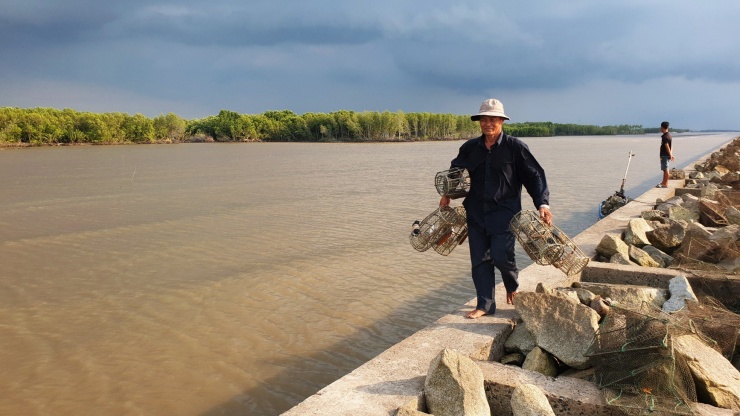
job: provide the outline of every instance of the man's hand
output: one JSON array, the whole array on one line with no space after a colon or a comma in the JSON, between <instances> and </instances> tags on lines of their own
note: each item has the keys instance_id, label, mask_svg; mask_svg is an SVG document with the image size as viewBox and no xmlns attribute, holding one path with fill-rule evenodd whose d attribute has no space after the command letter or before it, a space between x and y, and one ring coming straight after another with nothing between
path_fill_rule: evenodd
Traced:
<instances>
[{"instance_id":1,"label":"man's hand","mask_svg":"<svg viewBox=\"0 0 740 416\"><path fill-rule=\"evenodd\" d=\"M543 206L539 208L539 210L540 218L549 226L553 225L552 224L552 219L553 217L551 212L549 208Z\"/></svg>"},{"instance_id":2,"label":"man's hand","mask_svg":"<svg viewBox=\"0 0 740 416\"><path fill-rule=\"evenodd\" d=\"M439 205L440 207L445 206L449 206L450 204L451 198L448 196L442 196L442 197L440 200Z\"/></svg>"}]
</instances>

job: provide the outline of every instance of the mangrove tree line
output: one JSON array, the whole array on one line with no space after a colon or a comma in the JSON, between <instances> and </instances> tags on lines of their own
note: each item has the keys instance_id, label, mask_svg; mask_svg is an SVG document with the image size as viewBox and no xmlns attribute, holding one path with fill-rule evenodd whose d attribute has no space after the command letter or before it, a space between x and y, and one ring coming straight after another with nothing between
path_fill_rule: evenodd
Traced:
<instances>
[{"instance_id":1,"label":"mangrove tree line","mask_svg":"<svg viewBox=\"0 0 740 416\"><path fill-rule=\"evenodd\" d=\"M140 114L79 112L71 109L35 108L29 109L2 107L0 111L0 144L27 144L31 145L87 143L95 144L187 142L209 141L232 142L268 141L277 142L328 142L333 141L352 142L448 140L474 137L480 134L478 124L470 120L468 115L366 111L358 112L344 110L328 113L307 113L300 115L288 110L266 112L254 115L222 110L218 114L199 119L188 120L172 113L151 118ZM646 131L639 125L602 126L552 123L548 122L506 123L505 132L520 137L533 137L587 135L642 134Z\"/></svg>"}]
</instances>

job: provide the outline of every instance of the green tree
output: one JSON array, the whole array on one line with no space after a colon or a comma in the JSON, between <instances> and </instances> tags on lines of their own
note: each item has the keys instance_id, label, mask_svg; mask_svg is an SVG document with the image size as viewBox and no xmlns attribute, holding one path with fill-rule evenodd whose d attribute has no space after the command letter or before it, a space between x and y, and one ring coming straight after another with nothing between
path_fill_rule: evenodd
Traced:
<instances>
[{"instance_id":1,"label":"green tree","mask_svg":"<svg viewBox=\"0 0 740 416\"><path fill-rule=\"evenodd\" d=\"M153 122L154 132L154 136L156 140L182 141L185 137L187 123L184 119L173 113L169 113L166 115L161 115L154 118Z\"/></svg>"}]
</instances>

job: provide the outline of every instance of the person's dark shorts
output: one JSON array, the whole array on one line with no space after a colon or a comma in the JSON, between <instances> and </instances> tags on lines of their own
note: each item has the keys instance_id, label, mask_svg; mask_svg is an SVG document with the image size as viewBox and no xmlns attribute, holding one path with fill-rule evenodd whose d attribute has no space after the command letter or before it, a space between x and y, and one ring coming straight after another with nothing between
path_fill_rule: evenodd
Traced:
<instances>
[{"instance_id":1,"label":"person's dark shorts","mask_svg":"<svg viewBox=\"0 0 740 416\"><path fill-rule=\"evenodd\" d=\"M670 158L669 156L660 156L660 160L661 170L665 171L668 170L668 165Z\"/></svg>"}]
</instances>

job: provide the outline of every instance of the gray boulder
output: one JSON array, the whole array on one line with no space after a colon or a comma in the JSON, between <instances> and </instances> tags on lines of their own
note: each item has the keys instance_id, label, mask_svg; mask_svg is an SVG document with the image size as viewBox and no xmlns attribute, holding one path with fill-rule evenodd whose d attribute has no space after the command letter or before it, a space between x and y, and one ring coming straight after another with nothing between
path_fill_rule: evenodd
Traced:
<instances>
[{"instance_id":1,"label":"gray boulder","mask_svg":"<svg viewBox=\"0 0 740 416\"><path fill-rule=\"evenodd\" d=\"M565 297L570 299L572 302L577 303L582 303L575 288L571 288L569 287L563 288L561 287L556 289L556 294L558 294Z\"/></svg>"},{"instance_id":2,"label":"gray boulder","mask_svg":"<svg viewBox=\"0 0 740 416\"><path fill-rule=\"evenodd\" d=\"M630 260L628 256L622 253L616 253L609 259L609 263L614 264L630 265L634 266L638 266L638 265Z\"/></svg>"},{"instance_id":3,"label":"gray boulder","mask_svg":"<svg viewBox=\"0 0 740 416\"><path fill-rule=\"evenodd\" d=\"M702 198L716 199L715 198L716 194L719 190L719 189L715 184L711 183L704 185L700 185L700 194ZM705 177L708 177L708 174L705 174Z\"/></svg>"},{"instance_id":4,"label":"gray boulder","mask_svg":"<svg viewBox=\"0 0 740 416\"><path fill-rule=\"evenodd\" d=\"M556 416L545 395L540 388L532 384L520 384L513 391L511 399L511 408L513 416Z\"/></svg>"},{"instance_id":5,"label":"gray boulder","mask_svg":"<svg viewBox=\"0 0 740 416\"><path fill-rule=\"evenodd\" d=\"M631 245L629 247L629 258L636 263L641 266L646 267L660 267L660 264L654 260L652 258L647 252L635 246Z\"/></svg>"},{"instance_id":6,"label":"gray boulder","mask_svg":"<svg viewBox=\"0 0 740 416\"><path fill-rule=\"evenodd\" d=\"M558 372L557 362L550 354L538 347L536 347L526 355L526 358L522 365L523 369L537 372L546 376L555 377Z\"/></svg>"},{"instance_id":7,"label":"gray boulder","mask_svg":"<svg viewBox=\"0 0 740 416\"><path fill-rule=\"evenodd\" d=\"M429 416L428 414L418 410L412 404L408 404L404 406L399 408L396 413L396 416Z\"/></svg>"},{"instance_id":8,"label":"gray boulder","mask_svg":"<svg viewBox=\"0 0 740 416\"><path fill-rule=\"evenodd\" d=\"M669 281L669 290L670 297L662 306L663 311L667 313L672 313L684 309L686 301L698 302L698 299L694 293L686 277L680 275L673 278Z\"/></svg>"},{"instance_id":9,"label":"gray boulder","mask_svg":"<svg viewBox=\"0 0 740 416\"><path fill-rule=\"evenodd\" d=\"M683 203L683 199L679 196L675 196L665 201L660 203L656 205L656 210L660 211L666 214L668 213L670 208L675 206L679 206Z\"/></svg>"},{"instance_id":10,"label":"gray boulder","mask_svg":"<svg viewBox=\"0 0 740 416\"><path fill-rule=\"evenodd\" d=\"M650 244L665 252L670 252L679 247L685 235L685 228L677 221L670 221L669 226L660 227L646 233Z\"/></svg>"},{"instance_id":11,"label":"gray boulder","mask_svg":"<svg viewBox=\"0 0 740 416\"><path fill-rule=\"evenodd\" d=\"M590 305L592 301L596 298L596 295L592 292L586 289L579 287L580 288L576 288L576 292L581 303L585 305Z\"/></svg>"},{"instance_id":12,"label":"gray boulder","mask_svg":"<svg viewBox=\"0 0 740 416\"><path fill-rule=\"evenodd\" d=\"M717 407L740 411L740 373L730 362L714 349L708 346L695 334L673 337L673 344L676 355L685 359L695 381L697 394L711 404Z\"/></svg>"},{"instance_id":13,"label":"gray boulder","mask_svg":"<svg viewBox=\"0 0 740 416\"><path fill-rule=\"evenodd\" d=\"M677 221L682 220L687 222L698 221L700 217L700 214L698 210L698 204L697 206L697 210L693 211L688 209L683 206L674 206L669 208L668 213L668 218L672 219Z\"/></svg>"},{"instance_id":14,"label":"gray boulder","mask_svg":"<svg viewBox=\"0 0 740 416\"><path fill-rule=\"evenodd\" d=\"M669 266L673 261L673 257L667 254L651 245L643 246L642 250L649 254L661 267L665 268Z\"/></svg>"},{"instance_id":15,"label":"gray boulder","mask_svg":"<svg viewBox=\"0 0 740 416\"><path fill-rule=\"evenodd\" d=\"M728 220L730 224L740 225L740 210L739 210L733 206L731 206L727 208L727 209L724 213L725 216Z\"/></svg>"},{"instance_id":16,"label":"gray boulder","mask_svg":"<svg viewBox=\"0 0 740 416\"><path fill-rule=\"evenodd\" d=\"M598 283L581 282L582 286L595 294L605 298L609 298L621 306L631 307L638 307L644 303L651 304L659 308L667 301L669 294L668 290L646 286L626 285Z\"/></svg>"},{"instance_id":17,"label":"gray boulder","mask_svg":"<svg viewBox=\"0 0 740 416\"><path fill-rule=\"evenodd\" d=\"M500 359L501 364L507 365L522 366L526 358L526 355L520 352L514 352L512 353L506 354Z\"/></svg>"},{"instance_id":18,"label":"gray boulder","mask_svg":"<svg viewBox=\"0 0 740 416\"><path fill-rule=\"evenodd\" d=\"M534 338L538 346L548 351L564 363L574 368L583 369L591 365L590 358L584 355L598 328L599 316L593 309L579 303L574 303L560 296L527 292L521 292L514 299L514 305L516 310L526 324L527 328Z\"/></svg>"},{"instance_id":19,"label":"gray boulder","mask_svg":"<svg viewBox=\"0 0 740 416\"><path fill-rule=\"evenodd\" d=\"M490 408L485 394L483 374L479 367L469 358L454 350L444 349L431 362L425 382L424 390L428 409L430 413L436 416L454 416L461 415L490 416Z\"/></svg>"},{"instance_id":20,"label":"gray boulder","mask_svg":"<svg viewBox=\"0 0 740 416\"><path fill-rule=\"evenodd\" d=\"M516 325L513 331L505 341L504 346L505 351L510 352L519 352L526 354L536 347L535 341L531 334L526 328L526 324L523 322Z\"/></svg>"},{"instance_id":21,"label":"gray boulder","mask_svg":"<svg viewBox=\"0 0 740 416\"><path fill-rule=\"evenodd\" d=\"M737 241L740 237L740 226L735 224L722 227L717 229L709 238L711 240L722 240Z\"/></svg>"},{"instance_id":22,"label":"gray boulder","mask_svg":"<svg viewBox=\"0 0 740 416\"><path fill-rule=\"evenodd\" d=\"M698 204L699 199L697 196L687 193L680 195L684 202L680 205L691 211L699 212L699 202Z\"/></svg>"},{"instance_id":23,"label":"gray boulder","mask_svg":"<svg viewBox=\"0 0 740 416\"><path fill-rule=\"evenodd\" d=\"M711 238L712 232L708 230L705 226L698 222L694 222L689 224L686 228L685 234L684 236L684 240L687 240L691 238L697 238L695 239L705 240Z\"/></svg>"},{"instance_id":24,"label":"gray boulder","mask_svg":"<svg viewBox=\"0 0 740 416\"><path fill-rule=\"evenodd\" d=\"M625 230L623 239L626 244L641 247L649 243L646 232L654 230L653 229L644 218L639 218L630 220Z\"/></svg>"},{"instance_id":25,"label":"gray boulder","mask_svg":"<svg viewBox=\"0 0 740 416\"><path fill-rule=\"evenodd\" d=\"M740 257L729 257L722 260L716 265L723 269L735 273L740 272Z\"/></svg>"},{"instance_id":26,"label":"gray boulder","mask_svg":"<svg viewBox=\"0 0 740 416\"><path fill-rule=\"evenodd\" d=\"M664 212L656 210L649 210L647 211L643 211L641 214L641 218L647 221L656 221L661 223L665 223L666 216Z\"/></svg>"},{"instance_id":27,"label":"gray boulder","mask_svg":"<svg viewBox=\"0 0 740 416\"><path fill-rule=\"evenodd\" d=\"M617 236L611 235L605 235L597 246L595 251L607 258L611 258L615 253L620 253L627 257L628 257L628 245Z\"/></svg>"}]
</instances>

